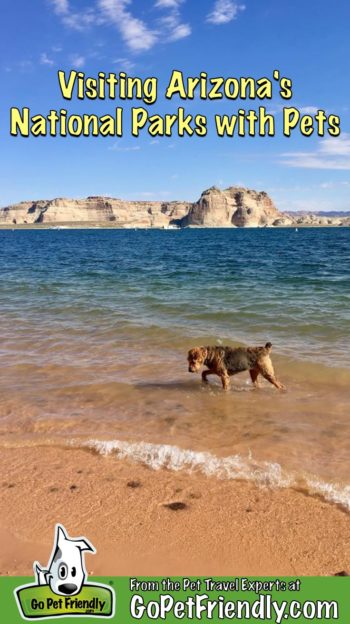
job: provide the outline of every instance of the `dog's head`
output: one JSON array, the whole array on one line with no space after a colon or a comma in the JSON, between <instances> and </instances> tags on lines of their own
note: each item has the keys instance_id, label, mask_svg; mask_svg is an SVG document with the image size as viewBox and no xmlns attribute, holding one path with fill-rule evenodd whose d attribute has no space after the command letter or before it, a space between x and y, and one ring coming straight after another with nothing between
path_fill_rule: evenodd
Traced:
<instances>
[{"instance_id":1,"label":"dog's head","mask_svg":"<svg viewBox=\"0 0 350 624\"><path fill-rule=\"evenodd\" d=\"M57 525L55 550L52 557L46 577L46 581L50 586L53 592L60 595L74 595L80 592L81 588L86 577L86 572L82 553L85 551L96 552L93 547L86 539L70 539L62 525Z\"/></svg>"},{"instance_id":2,"label":"dog's head","mask_svg":"<svg viewBox=\"0 0 350 624\"><path fill-rule=\"evenodd\" d=\"M263 359L270 356L272 349L272 342L268 342L264 345L266 346L252 347L248 347L248 352L254 353L257 360Z\"/></svg>"},{"instance_id":3,"label":"dog's head","mask_svg":"<svg viewBox=\"0 0 350 624\"><path fill-rule=\"evenodd\" d=\"M187 356L188 364L188 371L194 373L199 371L201 367L204 363L207 356L207 349L204 347L196 347L191 349L188 353L188 358Z\"/></svg>"}]
</instances>

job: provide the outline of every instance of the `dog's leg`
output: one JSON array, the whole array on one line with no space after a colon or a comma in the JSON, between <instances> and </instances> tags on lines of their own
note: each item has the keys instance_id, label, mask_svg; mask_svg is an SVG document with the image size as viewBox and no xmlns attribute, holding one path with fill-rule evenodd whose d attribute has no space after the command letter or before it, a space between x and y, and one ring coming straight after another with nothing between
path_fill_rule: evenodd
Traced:
<instances>
[{"instance_id":1,"label":"dog's leg","mask_svg":"<svg viewBox=\"0 0 350 624\"><path fill-rule=\"evenodd\" d=\"M216 372L211 370L206 370L202 372L202 382L206 384L208 384L209 383L207 377L208 375L212 375L217 373Z\"/></svg>"},{"instance_id":2,"label":"dog's leg","mask_svg":"<svg viewBox=\"0 0 350 624\"><path fill-rule=\"evenodd\" d=\"M251 379L252 382L255 387L259 387L260 385L258 379L259 373L259 369L251 369L249 371Z\"/></svg>"},{"instance_id":3,"label":"dog's leg","mask_svg":"<svg viewBox=\"0 0 350 624\"><path fill-rule=\"evenodd\" d=\"M219 374L219 375L221 379L223 388L226 392L229 388L229 376L227 372L226 371Z\"/></svg>"},{"instance_id":4,"label":"dog's leg","mask_svg":"<svg viewBox=\"0 0 350 624\"><path fill-rule=\"evenodd\" d=\"M265 379L267 380L278 389L280 390L284 390L286 389L285 385L284 385L280 382L274 377L267 373L267 374L262 373Z\"/></svg>"},{"instance_id":5,"label":"dog's leg","mask_svg":"<svg viewBox=\"0 0 350 624\"><path fill-rule=\"evenodd\" d=\"M262 361L258 362L259 371L263 377L267 380L278 389L282 390L286 389L285 386L276 379L274 371L272 364L270 360L266 358Z\"/></svg>"}]
</instances>

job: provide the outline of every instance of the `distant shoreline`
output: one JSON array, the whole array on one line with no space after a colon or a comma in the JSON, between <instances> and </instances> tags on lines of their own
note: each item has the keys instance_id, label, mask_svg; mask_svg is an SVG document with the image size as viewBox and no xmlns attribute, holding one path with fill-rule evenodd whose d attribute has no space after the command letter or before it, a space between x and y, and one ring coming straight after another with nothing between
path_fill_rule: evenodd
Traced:
<instances>
[{"instance_id":1,"label":"distant shoreline","mask_svg":"<svg viewBox=\"0 0 350 624\"><path fill-rule=\"evenodd\" d=\"M89 196L83 199L60 198L24 201L0 209L0 227L8 227L12 229L19 226L59 228L103 227L107 229L183 229L189 227L216 228L283 227L325 226L329 227L350 226L350 217L346 212L342 215L334 214L280 212L267 192L235 186L229 187L223 190L213 186L203 191L197 202L181 201L168 201L124 200L119 198L100 196Z\"/></svg>"},{"instance_id":2,"label":"distant shoreline","mask_svg":"<svg viewBox=\"0 0 350 624\"><path fill-rule=\"evenodd\" d=\"M148 226L144 227L129 225L110 225L103 222L94 224L83 222L79 223L72 222L68 223L62 223L54 225L48 223L26 224L0 224L0 230L58 230L95 230L93 229L114 230L144 231L146 230L167 231L200 230L238 230L289 229L313 229L332 228L330 229L347 228L350 224L297 224L284 225L244 226L240 227L236 226L195 226L191 225L183 227L168 227Z\"/></svg>"}]
</instances>

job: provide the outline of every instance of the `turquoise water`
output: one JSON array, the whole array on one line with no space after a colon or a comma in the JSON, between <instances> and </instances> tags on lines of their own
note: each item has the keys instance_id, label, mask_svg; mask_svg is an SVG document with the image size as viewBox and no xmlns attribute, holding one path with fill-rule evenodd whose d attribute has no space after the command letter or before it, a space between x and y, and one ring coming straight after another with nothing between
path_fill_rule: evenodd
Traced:
<instances>
[{"instance_id":1,"label":"turquoise water","mask_svg":"<svg viewBox=\"0 0 350 624\"><path fill-rule=\"evenodd\" d=\"M4 334L9 323L24 323L26 328L52 326L70 331L117 330L127 327L168 330L173 337L190 336L215 336L251 343L271 340L279 353L341 367L350 367L350 353L348 342L350 323L350 228L295 229L150 231L84 230L0 232L1 300L1 324Z\"/></svg>"},{"instance_id":2,"label":"turquoise water","mask_svg":"<svg viewBox=\"0 0 350 624\"><path fill-rule=\"evenodd\" d=\"M308 229L257 229L159 231L101 230L0 230L0 445L13 446L53 444L86 446L101 452L115 452L153 466L176 469L188 467L228 478L249 478L274 485L300 484L350 508L350 423L349 419L350 385L350 228L312 228ZM279 392L265 381L259 391L252 388L247 373L233 377L229 393L221 391L219 380L212 378L208 387L202 387L199 376L189 374L186 359L188 349L198 344L261 345L269 340L273 343L273 361L278 378L287 386L287 392Z\"/></svg>"}]
</instances>

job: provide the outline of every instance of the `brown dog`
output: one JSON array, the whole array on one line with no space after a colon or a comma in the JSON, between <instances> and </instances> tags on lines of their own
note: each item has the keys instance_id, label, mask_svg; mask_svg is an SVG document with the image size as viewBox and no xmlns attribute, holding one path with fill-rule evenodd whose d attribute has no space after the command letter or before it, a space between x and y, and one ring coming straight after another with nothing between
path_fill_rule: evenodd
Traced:
<instances>
[{"instance_id":1,"label":"brown dog","mask_svg":"<svg viewBox=\"0 0 350 624\"><path fill-rule=\"evenodd\" d=\"M227 390L229 386L229 377L238 373L249 370L252 382L257 387L259 373L278 389L285 389L285 386L276 379L270 356L272 344L268 342L264 347L243 348L243 347L236 348L216 346L196 347L190 350L188 354L189 372L198 372L203 364L208 369L202 372L202 381L208 384L207 375L215 374L219 376L222 382L223 389Z\"/></svg>"}]
</instances>

